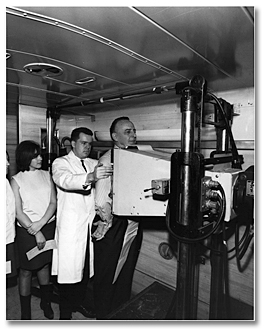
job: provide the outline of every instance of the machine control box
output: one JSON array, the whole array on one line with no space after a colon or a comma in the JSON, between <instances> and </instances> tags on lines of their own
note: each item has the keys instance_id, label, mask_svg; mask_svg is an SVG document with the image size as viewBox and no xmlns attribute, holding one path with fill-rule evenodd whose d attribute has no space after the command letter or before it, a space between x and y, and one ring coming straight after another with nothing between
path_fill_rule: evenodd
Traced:
<instances>
[{"instance_id":1,"label":"machine control box","mask_svg":"<svg viewBox=\"0 0 270 336\"><path fill-rule=\"evenodd\" d=\"M236 215L234 208L233 210L233 195L234 187L239 175L242 171L243 170L231 168L224 168L219 170L215 169L215 171L206 171L205 174L206 177L210 177L213 181L217 181L222 187L224 189L226 201L226 205L225 216L224 221L228 222L237 216Z\"/></svg>"},{"instance_id":2,"label":"machine control box","mask_svg":"<svg viewBox=\"0 0 270 336\"><path fill-rule=\"evenodd\" d=\"M170 191L169 185L170 187L170 181L171 180L167 179L162 178L164 179L159 179L153 180L151 181L151 185L152 193L158 195L168 195Z\"/></svg>"}]
</instances>

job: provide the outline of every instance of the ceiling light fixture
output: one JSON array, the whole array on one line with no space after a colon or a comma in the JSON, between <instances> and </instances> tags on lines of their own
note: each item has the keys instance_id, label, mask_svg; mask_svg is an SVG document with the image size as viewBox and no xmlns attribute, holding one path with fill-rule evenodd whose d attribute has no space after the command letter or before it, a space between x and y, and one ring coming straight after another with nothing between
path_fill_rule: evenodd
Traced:
<instances>
[{"instance_id":1,"label":"ceiling light fixture","mask_svg":"<svg viewBox=\"0 0 270 336\"><path fill-rule=\"evenodd\" d=\"M79 85L83 85L96 81L96 78L94 77L88 77L78 80L76 80L75 83Z\"/></svg>"},{"instance_id":2,"label":"ceiling light fixture","mask_svg":"<svg viewBox=\"0 0 270 336\"><path fill-rule=\"evenodd\" d=\"M58 66L46 63L32 63L25 65L23 68L26 73L30 74L44 77L48 76L52 77L53 76L58 76L62 74L63 72L63 70L59 67Z\"/></svg>"}]
</instances>

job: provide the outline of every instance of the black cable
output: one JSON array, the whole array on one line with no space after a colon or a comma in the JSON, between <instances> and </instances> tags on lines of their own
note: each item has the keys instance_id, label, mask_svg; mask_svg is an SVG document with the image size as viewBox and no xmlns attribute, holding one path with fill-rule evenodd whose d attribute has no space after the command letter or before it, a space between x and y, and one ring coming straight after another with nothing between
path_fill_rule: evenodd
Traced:
<instances>
[{"instance_id":1,"label":"black cable","mask_svg":"<svg viewBox=\"0 0 270 336\"><path fill-rule=\"evenodd\" d=\"M221 112L222 117L225 124L226 129L230 138L230 142L232 147L232 151L235 162L233 163L238 163L237 168L241 169L241 165L239 161L239 156L237 148L235 144L232 132L227 120L225 112L218 98L213 94L209 92L207 94L215 100L218 105Z\"/></svg>"},{"instance_id":2,"label":"black cable","mask_svg":"<svg viewBox=\"0 0 270 336\"><path fill-rule=\"evenodd\" d=\"M241 238L242 239L238 242L238 246L240 246L243 242L249 235L250 228L248 227L246 227L246 229L244 233ZM201 242L201 246L202 246L207 249L214 252L218 253L222 253L222 251L220 250L213 249L213 248L202 243ZM236 246L235 246L226 252L229 254L235 251L236 250ZM228 260L229 260L233 259L236 255L235 253L234 255L229 257ZM242 250L241 246L240 249Z\"/></svg>"},{"instance_id":3,"label":"black cable","mask_svg":"<svg viewBox=\"0 0 270 336\"><path fill-rule=\"evenodd\" d=\"M238 234L238 238L236 234L235 235L235 246L231 249L228 251L228 255L229 254L233 252L237 249L242 251L246 243L245 242L248 238L250 234L250 225L247 225L245 231L243 234L240 240L238 242L239 236ZM236 257L236 252L235 254L229 257L229 260L234 259L232 258ZM236 231L237 229L237 222L236 224Z\"/></svg>"},{"instance_id":4,"label":"black cable","mask_svg":"<svg viewBox=\"0 0 270 336\"><path fill-rule=\"evenodd\" d=\"M254 234L252 233L250 233L250 224L249 227L249 233L246 238L240 250L237 243L236 246L236 259L237 265L239 272L243 272L244 268L243 270L241 263L240 262L243 257L245 254L250 243L253 238ZM236 244L239 239L239 230L240 226L237 226L235 233L235 240Z\"/></svg>"},{"instance_id":5,"label":"black cable","mask_svg":"<svg viewBox=\"0 0 270 336\"><path fill-rule=\"evenodd\" d=\"M249 224L246 228L240 240L241 241L238 241L239 237L239 233L237 236L237 232L238 228L236 226L235 237L235 246L229 250L227 250L227 256L233 252L237 250L238 250L238 254L236 253L229 257L228 256L228 261L238 257L239 261L240 262L243 257L244 256L249 245L254 236L254 233L251 233L251 225ZM217 253L223 253L223 251L215 249L209 246L202 243L200 243L201 246L210 251ZM209 256L205 255L206 258L209 258ZM243 269L241 268L238 270L240 271Z\"/></svg>"},{"instance_id":6,"label":"black cable","mask_svg":"<svg viewBox=\"0 0 270 336\"><path fill-rule=\"evenodd\" d=\"M249 234L247 238L240 254L239 255L239 261L241 261L241 260L245 254L250 243L254 236L254 233L250 234Z\"/></svg>"},{"instance_id":7,"label":"black cable","mask_svg":"<svg viewBox=\"0 0 270 336\"><path fill-rule=\"evenodd\" d=\"M180 237L173 232L170 227L169 212L169 205L167 206L166 215L165 220L166 218L166 225L168 229L169 232L177 239L182 242L187 243L192 243L199 242L207 238L215 232L223 221L225 215L226 205L226 200L225 193L220 183L217 189L221 192L222 197L218 196L217 194L220 204L221 202L221 212L219 217L215 225L214 225L212 230L205 235L196 238L192 238Z\"/></svg>"}]
</instances>

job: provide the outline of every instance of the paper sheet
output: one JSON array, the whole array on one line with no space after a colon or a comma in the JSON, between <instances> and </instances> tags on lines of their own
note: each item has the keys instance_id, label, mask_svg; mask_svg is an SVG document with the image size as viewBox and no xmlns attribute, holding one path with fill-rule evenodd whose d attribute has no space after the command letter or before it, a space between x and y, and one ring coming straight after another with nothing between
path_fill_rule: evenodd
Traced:
<instances>
[{"instance_id":1,"label":"paper sheet","mask_svg":"<svg viewBox=\"0 0 270 336\"><path fill-rule=\"evenodd\" d=\"M41 250L39 250L37 246L30 250L26 253L28 260L30 260L34 258L35 256L39 255L39 254L51 249L55 249L57 248L56 241L54 240L47 240L46 243L45 247Z\"/></svg>"},{"instance_id":2,"label":"paper sheet","mask_svg":"<svg viewBox=\"0 0 270 336\"><path fill-rule=\"evenodd\" d=\"M9 260L10 261L6 261L6 274L10 274L11 272L11 261Z\"/></svg>"},{"instance_id":3,"label":"paper sheet","mask_svg":"<svg viewBox=\"0 0 270 336\"><path fill-rule=\"evenodd\" d=\"M137 145L136 143L137 148L142 151L153 151L153 150L152 146L148 145Z\"/></svg>"}]
</instances>

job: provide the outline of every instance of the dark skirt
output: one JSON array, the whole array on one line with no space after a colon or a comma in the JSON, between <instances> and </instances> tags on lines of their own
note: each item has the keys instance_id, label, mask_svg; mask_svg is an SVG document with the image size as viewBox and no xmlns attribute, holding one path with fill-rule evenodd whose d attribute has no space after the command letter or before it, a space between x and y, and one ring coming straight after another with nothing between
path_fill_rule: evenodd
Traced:
<instances>
[{"instance_id":1,"label":"dark skirt","mask_svg":"<svg viewBox=\"0 0 270 336\"><path fill-rule=\"evenodd\" d=\"M52 250L45 251L39 254L30 260L28 260L26 253L33 248L37 246L35 236L28 234L27 229L17 226L16 229L16 241L18 249L19 259L19 267L26 270L37 270L41 268L52 261ZM47 241L54 239L55 229L55 221L53 221L45 225L41 230Z\"/></svg>"},{"instance_id":2,"label":"dark skirt","mask_svg":"<svg viewBox=\"0 0 270 336\"><path fill-rule=\"evenodd\" d=\"M17 268L19 263L18 260L18 252L16 248L16 244L14 242L6 245L6 261L9 262L10 262L10 272L5 275L9 278L17 275Z\"/></svg>"}]
</instances>

